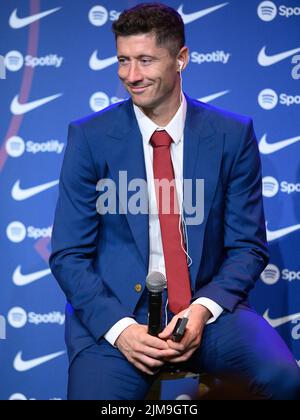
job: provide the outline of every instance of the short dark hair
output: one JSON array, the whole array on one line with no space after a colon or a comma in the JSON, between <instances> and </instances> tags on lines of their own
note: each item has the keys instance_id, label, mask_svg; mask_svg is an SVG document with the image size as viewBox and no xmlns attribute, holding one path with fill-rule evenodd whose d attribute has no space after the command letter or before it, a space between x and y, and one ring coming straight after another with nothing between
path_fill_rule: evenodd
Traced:
<instances>
[{"instance_id":1,"label":"short dark hair","mask_svg":"<svg viewBox=\"0 0 300 420\"><path fill-rule=\"evenodd\" d=\"M122 12L118 20L113 23L112 30L115 35L115 39L117 40L118 36L125 36L152 33L156 36L156 42L158 46L166 46L172 56L176 56L179 51L185 44L185 35L184 24L181 16L175 9L160 3L143 3Z\"/></svg>"}]
</instances>

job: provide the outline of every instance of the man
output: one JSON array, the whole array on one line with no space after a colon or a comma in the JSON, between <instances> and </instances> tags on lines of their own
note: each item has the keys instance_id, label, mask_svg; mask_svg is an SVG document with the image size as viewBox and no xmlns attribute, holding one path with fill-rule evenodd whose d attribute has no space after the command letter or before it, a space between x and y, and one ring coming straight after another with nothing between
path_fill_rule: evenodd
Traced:
<instances>
[{"instance_id":1,"label":"man","mask_svg":"<svg viewBox=\"0 0 300 420\"><path fill-rule=\"evenodd\" d=\"M179 14L169 7L157 3L140 5L122 13L113 27L116 39L120 78L132 98L99 113L70 125L68 143L61 175L60 192L53 235L53 251L50 261L52 271L68 299L66 336L70 360L68 397L72 399L143 399L157 373L166 363L183 364L196 371L204 370L213 374L237 376L245 382L253 395L277 399L296 399L300 390L300 373L291 353L274 330L248 306L247 295L268 262L262 201L260 162L252 122L247 118L227 113L188 98L181 92L181 72L188 65L188 50L185 45L184 25ZM146 275L157 270L167 276L167 289L164 293L165 327L158 337L147 334L147 291L145 287ZM157 208L157 212L126 212L127 205L134 196L130 188L125 198L118 182L121 171L126 174L129 182L135 180L147 180L148 209ZM204 195L196 210L202 205L205 213L196 224L192 219L187 223L185 180L204 180ZM163 214L156 182L165 178L172 182L176 179L175 198L170 198L170 212ZM117 212L102 212L104 204L101 200L102 181L113 180L116 186ZM189 314L187 329L181 343L172 342L171 335L176 321L188 310Z\"/></svg>"}]
</instances>

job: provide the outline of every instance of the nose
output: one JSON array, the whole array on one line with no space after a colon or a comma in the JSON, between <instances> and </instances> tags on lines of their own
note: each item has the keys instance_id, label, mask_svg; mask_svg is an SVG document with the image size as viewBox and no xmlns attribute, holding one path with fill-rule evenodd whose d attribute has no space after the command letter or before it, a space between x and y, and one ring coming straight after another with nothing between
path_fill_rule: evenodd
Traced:
<instances>
[{"instance_id":1,"label":"nose","mask_svg":"<svg viewBox=\"0 0 300 420\"><path fill-rule=\"evenodd\" d=\"M127 75L126 79L128 83L133 84L134 84L144 79L143 78L137 62L133 61L131 61L128 66Z\"/></svg>"}]
</instances>

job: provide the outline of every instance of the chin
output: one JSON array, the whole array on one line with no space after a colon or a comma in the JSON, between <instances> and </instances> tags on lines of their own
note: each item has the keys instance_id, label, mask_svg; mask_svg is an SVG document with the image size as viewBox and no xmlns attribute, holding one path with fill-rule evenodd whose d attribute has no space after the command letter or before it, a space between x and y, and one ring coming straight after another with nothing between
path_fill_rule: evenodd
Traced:
<instances>
[{"instance_id":1,"label":"chin","mask_svg":"<svg viewBox=\"0 0 300 420\"><path fill-rule=\"evenodd\" d=\"M152 108L153 106L153 101L150 101L146 99L144 99L140 97L133 96L131 97L135 105L140 106L138 107L148 108Z\"/></svg>"}]
</instances>

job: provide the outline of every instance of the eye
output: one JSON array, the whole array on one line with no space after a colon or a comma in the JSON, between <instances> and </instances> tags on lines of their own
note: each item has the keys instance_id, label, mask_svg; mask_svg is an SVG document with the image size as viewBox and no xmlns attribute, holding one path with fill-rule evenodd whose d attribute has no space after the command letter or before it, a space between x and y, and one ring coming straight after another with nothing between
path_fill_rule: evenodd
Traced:
<instances>
[{"instance_id":1,"label":"eye","mask_svg":"<svg viewBox=\"0 0 300 420\"><path fill-rule=\"evenodd\" d=\"M120 66L126 66L124 65L128 64L128 60L124 58L119 58L118 61Z\"/></svg>"},{"instance_id":2,"label":"eye","mask_svg":"<svg viewBox=\"0 0 300 420\"><path fill-rule=\"evenodd\" d=\"M152 63L153 60L150 58L143 58L140 60L141 64L146 66Z\"/></svg>"}]
</instances>

